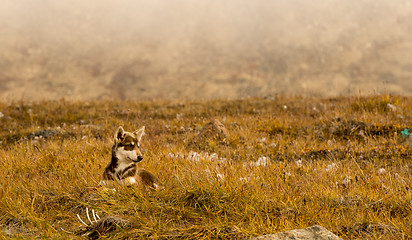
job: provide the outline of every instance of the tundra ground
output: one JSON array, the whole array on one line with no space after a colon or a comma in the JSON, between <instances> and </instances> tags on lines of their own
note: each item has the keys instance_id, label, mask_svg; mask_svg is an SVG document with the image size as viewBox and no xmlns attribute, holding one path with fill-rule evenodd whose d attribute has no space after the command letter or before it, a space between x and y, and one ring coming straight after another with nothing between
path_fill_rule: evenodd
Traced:
<instances>
[{"instance_id":1,"label":"tundra ground","mask_svg":"<svg viewBox=\"0 0 412 240\"><path fill-rule=\"evenodd\" d=\"M95 239L102 237L113 239L137 238L172 239L240 239L320 224L344 239L412 239L412 148L401 133L405 128L412 129L412 98L392 96L371 96L326 99L316 98L285 98L201 101L100 101L82 102L60 101L0 103L0 179L0 238L60 238L69 239L84 236ZM131 131L145 125L147 130L142 142L144 159L139 165L155 174L163 182L164 190L138 189L131 187L118 188L114 191L96 188L103 170L110 158L113 133L119 125ZM197 137L203 126L215 119L225 124L228 134L224 137L216 135ZM91 210L97 212L101 219L95 223ZM77 213L89 226L85 226L77 219ZM87 220L85 208L89 209L91 221Z\"/></svg>"}]
</instances>

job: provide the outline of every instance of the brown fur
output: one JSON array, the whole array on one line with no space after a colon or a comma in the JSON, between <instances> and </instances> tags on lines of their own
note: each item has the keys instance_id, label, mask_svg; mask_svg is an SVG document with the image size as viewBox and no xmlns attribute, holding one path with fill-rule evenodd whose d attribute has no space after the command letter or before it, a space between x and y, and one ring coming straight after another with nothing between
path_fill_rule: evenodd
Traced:
<instances>
[{"instance_id":1,"label":"brown fur","mask_svg":"<svg viewBox=\"0 0 412 240\"><path fill-rule=\"evenodd\" d=\"M144 134L144 127L132 133L124 131L122 127L119 127L114 136L112 151L112 156L111 160L104 170L100 185L107 187L112 187L118 184L126 186L129 185L137 185L141 187L147 187L156 188L160 187L159 179L147 170L136 167L137 163L143 160L141 152L139 148L141 138Z\"/></svg>"}]
</instances>

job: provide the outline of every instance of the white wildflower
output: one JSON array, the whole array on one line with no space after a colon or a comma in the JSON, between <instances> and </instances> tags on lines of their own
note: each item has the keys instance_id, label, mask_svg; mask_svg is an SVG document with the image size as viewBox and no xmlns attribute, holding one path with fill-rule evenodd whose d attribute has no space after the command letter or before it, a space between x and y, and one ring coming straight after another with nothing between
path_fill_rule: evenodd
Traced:
<instances>
[{"instance_id":1,"label":"white wildflower","mask_svg":"<svg viewBox=\"0 0 412 240\"><path fill-rule=\"evenodd\" d=\"M351 183L351 179L350 178L346 176L342 181L341 184L346 187Z\"/></svg>"},{"instance_id":2,"label":"white wildflower","mask_svg":"<svg viewBox=\"0 0 412 240\"><path fill-rule=\"evenodd\" d=\"M268 166L270 162L270 158L265 156L261 156L256 162L252 162L246 163L243 164L243 167L247 167L247 166L251 167L264 166Z\"/></svg>"},{"instance_id":3,"label":"white wildflower","mask_svg":"<svg viewBox=\"0 0 412 240\"><path fill-rule=\"evenodd\" d=\"M212 153L212 154L208 156L208 158L210 161L214 161L219 159L217 153Z\"/></svg>"},{"instance_id":4,"label":"white wildflower","mask_svg":"<svg viewBox=\"0 0 412 240\"><path fill-rule=\"evenodd\" d=\"M266 141L266 138L264 137L260 139L258 139L258 142L263 143L267 142Z\"/></svg>"},{"instance_id":5,"label":"white wildflower","mask_svg":"<svg viewBox=\"0 0 412 240\"><path fill-rule=\"evenodd\" d=\"M218 181L224 181L225 177L223 174L217 173L216 176Z\"/></svg>"},{"instance_id":6,"label":"white wildflower","mask_svg":"<svg viewBox=\"0 0 412 240\"><path fill-rule=\"evenodd\" d=\"M181 157L182 154L178 153L174 154L176 153L168 153L168 157L169 157L175 160Z\"/></svg>"},{"instance_id":7,"label":"white wildflower","mask_svg":"<svg viewBox=\"0 0 412 240\"><path fill-rule=\"evenodd\" d=\"M386 172L385 168L381 168L378 170L378 174L382 174L381 175L386 173Z\"/></svg>"},{"instance_id":8,"label":"white wildflower","mask_svg":"<svg viewBox=\"0 0 412 240\"><path fill-rule=\"evenodd\" d=\"M200 161L200 159L201 155L199 153L191 151L189 154L188 159L192 161L196 161L196 162Z\"/></svg>"},{"instance_id":9,"label":"white wildflower","mask_svg":"<svg viewBox=\"0 0 412 240\"><path fill-rule=\"evenodd\" d=\"M328 165L325 169L326 172L330 172L336 170L337 169L337 165L334 163L332 163Z\"/></svg>"},{"instance_id":10,"label":"white wildflower","mask_svg":"<svg viewBox=\"0 0 412 240\"><path fill-rule=\"evenodd\" d=\"M1 111L0 114L0 118L4 117L5 116Z\"/></svg>"},{"instance_id":11,"label":"white wildflower","mask_svg":"<svg viewBox=\"0 0 412 240\"><path fill-rule=\"evenodd\" d=\"M253 173L247 176L243 177L241 177L239 178L240 182L245 183L251 182L254 176Z\"/></svg>"},{"instance_id":12,"label":"white wildflower","mask_svg":"<svg viewBox=\"0 0 412 240\"><path fill-rule=\"evenodd\" d=\"M261 156L263 157L260 157L256 163L256 166L265 166L269 165L270 162L270 158L265 156Z\"/></svg>"}]
</instances>

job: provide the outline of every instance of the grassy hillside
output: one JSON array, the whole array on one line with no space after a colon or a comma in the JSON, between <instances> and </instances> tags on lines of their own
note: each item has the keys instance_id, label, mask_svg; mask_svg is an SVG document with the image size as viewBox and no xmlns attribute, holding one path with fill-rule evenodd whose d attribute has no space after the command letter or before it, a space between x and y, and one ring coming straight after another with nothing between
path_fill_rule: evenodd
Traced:
<instances>
[{"instance_id":1,"label":"grassy hillside","mask_svg":"<svg viewBox=\"0 0 412 240\"><path fill-rule=\"evenodd\" d=\"M243 238L320 224L345 239L412 239L412 149L401 135L403 129L412 127L412 98L388 96L362 97L326 99L300 98L250 99L229 101L181 102L154 101L148 102L93 101L89 102L50 101L33 103L27 102L0 103L0 179L0 238L75 238L82 235L97 238L101 236L112 238L210 239ZM113 133L120 124L128 131L146 125L146 132L142 146L145 160L139 164L157 175L164 185L164 190L121 188L114 191L96 188L103 169L109 160ZM204 125L215 119L221 120L230 134L224 139L211 136L196 137ZM86 208L95 210L104 221L85 228L77 218L77 213L87 222Z\"/></svg>"}]
</instances>

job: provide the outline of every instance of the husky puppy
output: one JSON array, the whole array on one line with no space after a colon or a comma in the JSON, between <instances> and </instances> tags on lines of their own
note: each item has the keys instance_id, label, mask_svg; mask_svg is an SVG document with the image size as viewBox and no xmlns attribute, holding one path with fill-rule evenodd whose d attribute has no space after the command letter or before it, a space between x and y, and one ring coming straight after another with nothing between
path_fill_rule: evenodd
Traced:
<instances>
[{"instance_id":1,"label":"husky puppy","mask_svg":"<svg viewBox=\"0 0 412 240\"><path fill-rule=\"evenodd\" d=\"M151 173L146 170L137 167L137 163L143 160L141 152L139 148L141 139L144 134L145 126L134 132L126 132L121 126L117 129L114 135L111 160L105 168L100 185L106 187L112 187L118 184L126 186L129 185L138 185L141 187L147 187L158 188L160 184L158 179Z\"/></svg>"}]
</instances>

